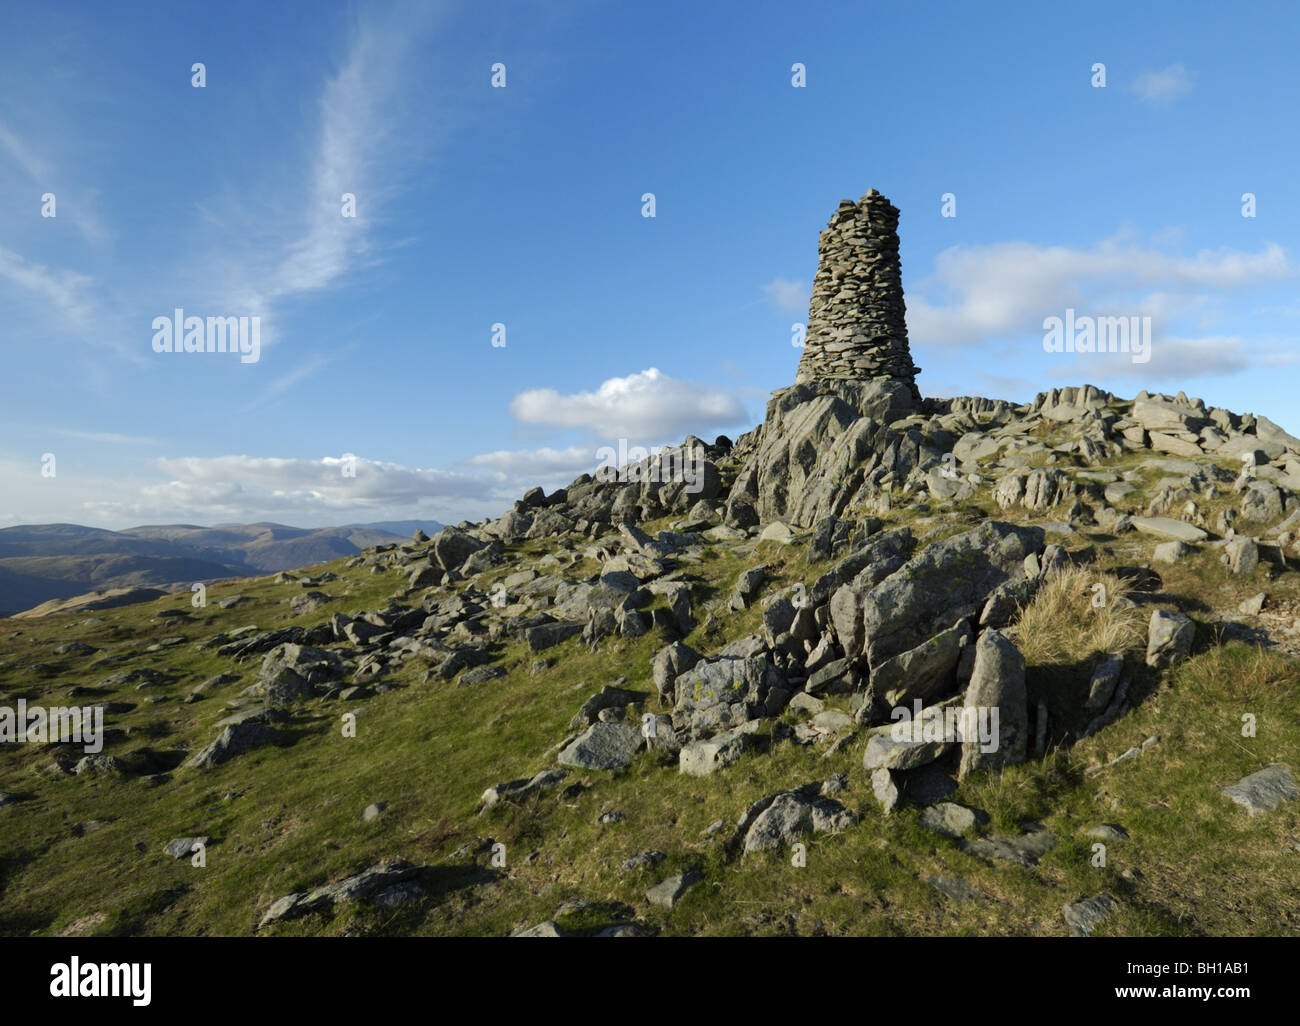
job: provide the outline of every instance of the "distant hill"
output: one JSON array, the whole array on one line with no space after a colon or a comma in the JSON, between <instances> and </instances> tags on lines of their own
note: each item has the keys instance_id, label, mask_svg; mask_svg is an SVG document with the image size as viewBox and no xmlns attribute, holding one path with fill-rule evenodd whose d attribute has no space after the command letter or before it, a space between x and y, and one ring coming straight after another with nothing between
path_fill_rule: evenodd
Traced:
<instances>
[{"instance_id":1,"label":"distant hill","mask_svg":"<svg viewBox=\"0 0 1300 1026\"><path fill-rule=\"evenodd\" d=\"M63 599L93 591L127 587L167 587L228 577L255 576L324 562L355 554L367 546L409 538L418 525L431 534L441 526L434 522L399 522L383 525L354 525L309 529L270 523L208 527L193 525L140 526L117 532L71 524L22 525L0 530L0 616L10 615L53 599Z\"/></svg>"},{"instance_id":2,"label":"distant hill","mask_svg":"<svg viewBox=\"0 0 1300 1026\"><path fill-rule=\"evenodd\" d=\"M365 528L383 531L402 536L409 539L418 528L431 536L446 526L440 522L432 520L400 520L356 525L348 525L356 528Z\"/></svg>"}]
</instances>

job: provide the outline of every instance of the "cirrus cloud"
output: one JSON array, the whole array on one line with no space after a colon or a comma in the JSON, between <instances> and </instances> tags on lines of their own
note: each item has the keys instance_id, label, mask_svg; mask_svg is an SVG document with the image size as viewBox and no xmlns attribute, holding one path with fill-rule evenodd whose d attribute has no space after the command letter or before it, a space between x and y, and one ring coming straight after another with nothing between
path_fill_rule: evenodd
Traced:
<instances>
[{"instance_id":1,"label":"cirrus cloud","mask_svg":"<svg viewBox=\"0 0 1300 1026\"><path fill-rule=\"evenodd\" d=\"M1192 76L1183 64L1179 62L1157 71L1146 72L1138 76L1133 85L1133 89L1141 101L1151 106L1161 106L1171 104L1189 92L1193 84Z\"/></svg>"}]
</instances>

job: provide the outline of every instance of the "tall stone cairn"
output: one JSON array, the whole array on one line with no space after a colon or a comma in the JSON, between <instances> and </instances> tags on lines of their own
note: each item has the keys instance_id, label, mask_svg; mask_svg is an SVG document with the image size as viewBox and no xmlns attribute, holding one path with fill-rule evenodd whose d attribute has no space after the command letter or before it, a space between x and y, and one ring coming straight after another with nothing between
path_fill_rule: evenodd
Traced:
<instances>
[{"instance_id":1,"label":"tall stone cairn","mask_svg":"<svg viewBox=\"0 0 1300 1026\"><path fill-rule=\"evenodd\" d=\"M921 370L912 363L908 343L897 231L899 210L873 188L856 203L844 199L819 238L819 262L812 289L805 344L795 381L842 380L862 381L892 379L905 384L920 403L914 376Z\"/></svg>"}]
</instances>

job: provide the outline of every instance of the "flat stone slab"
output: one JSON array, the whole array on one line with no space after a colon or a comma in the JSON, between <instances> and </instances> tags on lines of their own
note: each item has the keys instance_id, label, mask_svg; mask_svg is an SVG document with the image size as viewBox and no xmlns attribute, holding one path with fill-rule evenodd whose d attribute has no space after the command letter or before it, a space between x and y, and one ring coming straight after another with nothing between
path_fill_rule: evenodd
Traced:
<instances>
[{"instance_id":1,"label":"flat stone slab","mask_svg":"<svg viewBox=\"0 0 1300 1026\"><path fill-rule=\"evenodd\" d=\"M1221 789L1223 793L1240 805L1246 808L1251 816L1274 809L1284 802L1300 799L1300 793L1288 767L1282 764L1272 764L1263 769L1244 777L1235 784Z\"/></svg>"},{"instance_id":2,"label":"flat stone slab","mask_svg":"<svg viewBox=\"0 0 1300 1026\"><path fill-rule=\"evenodd\" d=\"M1187 542L1201 542L1207 540L1209 536L1205 531L1192 525L1176 519L1164 517L1134 517L1130 519L1134 528L1140 532Z\"/></svg>"},{"instance_id":3,"label":"flat stone slab","mask_svg":"<svg viewBox=\"0 0 1300 1026\"><path fill-rule=\"evenodd\" d=\"M587 769L615 770L627 767L642 743L641 733L634 727L617 723L598 722L585 731L559 753L556 760L563 765Z\"/></svg>"},{"instance_id":4,"label":"flat stone slab","mask_svg":"<svg viewBox=\"0 0 1300 1026\"><path fill-rule=\"evenodd\" d=\"M210 839L206 836L176 838L170 841L164 846L165 853L174 858L179 859L191 855L197 845L206 846Z\"/></svg>"},{"instance_id":5,"label":"flat stone slab","mask_svg":"<svg viewBox=\"0 0 1300 1026\"><path fill-rule=\"evenodd\" d=\"M1017 838L998 834L962 843L962 851L990 861L1004 861L1028 867L1036 865L1038 859L1056 846L1056 838L1044 827L1036 827Z\"/></svg>"},{"instance_id":6,"label":"flat stone slab","mask_svg":"<svg viewBox=\"0 0 1300 1026\"><path fill-rule=\"evenodd\" d=\"M961 878L935 876L924 878L925 882L953 901L968 901L982 899L986 896Z\"/></svg>"},{"instance_id":7,"label":"flat stone slab","mask_svg":"<svg viewBox=\"0 0 1300 1026\"><path fill-rule=\"evenodd\" d=\"M668 878L646 891L646 897L654 905L667 909L672 909L680 900L689 888L702 879L700 875L692 872Z\"/></svg>"},{"instance_id":8,"label":"flat stone slab","mask_svg":"<svg viewBox=\"0 0 1300 1026\"><path fill-rule=\"evenodd\" d=\"M567 936L566 932L561 929L554 921L548 920L512 935L514 937L547 937L551 938Z\"/></svg>"},{"instance_id":9,"label":"flat stone slab","mask_svg":"<svg viewBox=\"0 0 1300 1026\"><path fill-rule=\"evenodd\" d=\"M1101 922L1109 916L1117 904L1116 900L1109 894L1104 893L1085 900L1063 906L1063 913L1071 937L1088 937Z\"/></svg>"},{"instance_id":10,"label":"flat stone slab","mask_svg":"<svg viewBox=\"0 0 1300 1026\"><path fill-rule=\"evenodd\" d=\"M916 768L938 760L949 750L950 744L943 741L895 740L890 729L884 729L870 735L864 750L863 763L864 769L870 771L880 768L902 771Z\"/></svg>"}]
</instances>

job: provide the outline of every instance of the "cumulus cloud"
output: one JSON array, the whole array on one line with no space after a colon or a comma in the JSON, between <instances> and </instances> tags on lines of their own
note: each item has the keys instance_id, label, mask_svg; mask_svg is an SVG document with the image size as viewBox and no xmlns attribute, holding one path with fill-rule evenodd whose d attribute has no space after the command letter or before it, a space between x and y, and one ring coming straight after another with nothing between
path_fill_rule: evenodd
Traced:
<instances>
[{"instance_id":1,"label":"cumulus cloud","mask_svg":"<svg viewBox=\"0 0 1300 1026\"><path fill-rule=\"evenodd\" d=\"M319 459L229 456L168 458L153 461L152 468L159 480L123 484L109 492L113 497L85 503L88 512L119 521L160 518L205 523L238 520L277 519L311 525L359 519L392 519L407 514L429 514L441 519L473 513L474 519L507 506L515 495L496 477L445 470L415 468L343 454ZM356 470L353 476L344 473L350 466Z\"/></svg>"},{"instance_id":2,"label":"cumulus cloud","mask_svg":"<svg viewBox=\"0 0 1300 1026\"><path fill-rule=\"evenodd\" d=\"M769 301L777 310L787 313L798 314L807 312L810 296L809 290L805 282L777 278L761 287Z\"/></svg>"},{"instance_id":3,"label":"cumulus cloud","mask_svg":"<svg viewBox=\"0 0 1300 1026\"><path fill-rule=\"evenodd\" d=\"M908 299L909 335L917 344L939 346L962 345L1008 335L1042 330L1043 318L1061 314L1067 306L1101 315L1159 314L1206 304L1205 292L1227 292L1296 277L1299 269L1283 247L1271 243L1254 252L1224 249L1184 257L1122 244L1113 238L1088 249L1014 242L948 248L938 256L934 275L918 284ZM1092 303L1096 311L1082 309Z\"/></svg>"},{"instance_id":4,"label":"cumulus cloud","mask_svg":"<svg viewBox=\"0 0 1300 1026\"><path fill-rule=\"evenodd\" d=\"M1169 105L1190 92L1194 80L1183 64L1179 62L1157 71L1146 72L1138 76L1133 85L1133 89L1142 102L1155 106Z\"/></svg>"},{"instance_id":5,"label":"cumulus cloud","mask_svg":"<svg viewBox=\"0 0 1300 1026\"><path fill-rule=\"evenodd\" d=\"M606 380L595 390L564 395L552 389L535 389L522 392L511 402L510 413L520 422L567 429L582 429L601 439L625 437L643 443L679 439L690 432L702 436L735 427L748 421L743 405L730 393L674 379L652 367L642 372Z\"/></svg>"},{"instance_id":6,"label":"cumulus cloud","mask_svg":"<svg viewBox=\"0 0 1300 1026\"><path fill-rule=\"evenodd\" d=\"M526 477L530 475L540 478L553 478L558 475L571 480L586 472L591 472L599 463L595 456L595 447L576 445L561 449L546 447L530 450L499 450L474 456L464 461L468 465L485 468L510 477Z\"/></svg>"},{"instance_id":7,"label":"cumulus cloud","mask_svg":"<svg viewBox=\"0 0 1300 1026\"><path fill-rule=\"evenodd\" d=\"M1199 378L1222 378L1248 369L1256 356L1254 344L1239 336L1210 336L1190 338L1162 334L1151 340L1149 361L1135 364L1131 354L1102 352L1057 356L1063 361L1052 377L1063 383L1085 380L1107 386L1126 384L1149 388L1175 384Z\"/></svg>"}]
</instances>

